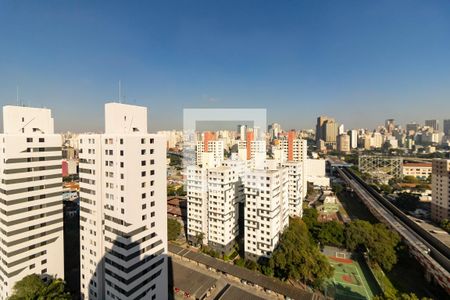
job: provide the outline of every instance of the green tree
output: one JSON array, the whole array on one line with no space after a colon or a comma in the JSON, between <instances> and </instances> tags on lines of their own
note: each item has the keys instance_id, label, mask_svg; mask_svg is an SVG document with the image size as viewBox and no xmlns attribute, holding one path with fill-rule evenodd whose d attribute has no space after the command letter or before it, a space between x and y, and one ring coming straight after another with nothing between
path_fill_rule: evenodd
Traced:
<instances>
[{"instance_id":1,"label":"green tree","mask_svg":"<svg viewBox=\"0 0 450 300\"><path fill-rule=\"evenodd\" d=\"M181 229L181 225L178 221L174 219L169 218L167 219L168 235L168 240L171 241L176 240L179 236Z\"/></svg>"},{"instance_id":2,"label":"green tree","mask_svg":"<svg viewBox=\"0 0 450 300\"><path fill-rule=\"evenodd\" d=\"M167 195L170 196L176 196L176 188L174 186L168 185L167 188Z\"/></svg>"},{"instance_id":3,"label":"green tree","mask_svg":"<svg viewBox=\"0 0 450 300\"><path fill-rule=\"evenodd\" d=\"M179 187L176 190L176 195L181 196L186 196L187 193L186 192L183 185Z\"/></svg>"},{"instance_id":4,"label":"green tree","mask_svg":"<svg viewBox=\"0 0 450 300\"><path fill-rule=\"evenodd\" d=\"M70 300L71 298L69 293L65 292L65 282L59 279L55 279L45 282L36 274L32 274L25 277L21 280L16 283L13 288L13 294L9 298L9 300Z\"/></svg>"},{"instance_id":5,"label":"green tree","mask_svg":"<svg viewBox=\"0 0 450 300\"><path fill-rule=\"evenodd\" d=\"M397 263L396 247L400 241L399 235L395 232L388 230L384 224L379 223L373 226L373 235L372 243L368 245L369 251L369 257L380 264L382 268L388 271L392 269L393 265Z\"/></svg>"},{"instance_id":6,"label":"green tree","mask_svg":"<svg viewBox=\"0 0 450 300\"><path fill-rule=\"evenodd\" d=\"M303 215L302 219L308 228L312 228L318 224L318 219L317 221L318 215L318 213L316 209L312 208L307 208L303 210Z\"/></svg>"},{"instance_id":7,"label":"green tree","mask_svg":"<svg viewBox=\"0 0 450 300\"><path fill-rule=\"evenodd\" d=\"M330 245L340 247L344 246L343 245L345 240L344 231L344 226L340 223L336 221L332 221L321 224L320 229L317 236L317 240L323 245Z\"/></svg>"},{"instance_id":8,"label":"green tree","mask_svg":"<svg viewBox=\"0 0 450 300\"><path fill-rule=\"evenodd\" d=\"M298 218L294 218L290 220L289 227L285 230L280 239L280 241L272 256L267 262L268 268L265 272L272 270L275 276L284 280L289 279L298 280L312 285L318 287L327 278L331 277L333 273L333 269L324 255L320 253L319 249L312 239L304 222Z\"/></svg>"},{"instance_id":9,"label":"green tree","mask_svg":"<svg viewBox=\"0 0 450 300\"><path fill-rule=\"evenodd\" d=\"M397 261L396 248L400 241L400 237L397 233L390 230L383 224L377 224L373 225L366 221L358 220L349 224L345 230L345 242L348 249L352 251L359 249L367 249L370 259L377 263L386 270L389 271Z\"/></svg>"},{"instance_id":10,"label":"green tree","mask_svg":"<svg viewBox=\"0 0 450 300\"><path fill-rule=\"evenodd\" d=\"M408 183L419 183L419 179L416 178L416 177L408 175L409 176L404 176L403 178L403 182Z\"/></svg>"},{"instance_id":11,"label":"green tree","mask_svg":"<svg viewBox=\"0 0 450 300\"><path fill-rule=\"evenodd\" d=\"M442 228L448 232L450 233L450 221L447 219L443 219L440 224L441 228Z\"/></svg>"}]
</instances>

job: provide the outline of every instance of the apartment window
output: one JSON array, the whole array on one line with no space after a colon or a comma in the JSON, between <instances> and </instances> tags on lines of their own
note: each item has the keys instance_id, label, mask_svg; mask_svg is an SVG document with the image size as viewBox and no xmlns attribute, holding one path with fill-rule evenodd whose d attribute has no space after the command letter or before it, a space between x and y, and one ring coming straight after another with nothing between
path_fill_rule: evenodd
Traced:
<instances>
[{"instance_id":1,"label":"apartment window","mask_svg":"<svg viewBox=\"0 0 450 300\"><path fill-rule=\"evenodd\" d=\"M145 139L143 137L141 140L141 144L145 144Z\"/></svg>"},{"instance_id":2,"label":"apartment window","mask_svg":"<svg viewBox=\"0 0 450 300\"><path fill-rule=\"evenodd\" d=\"M142 171L141 174L142 177L146 176L146 171Z\"/></svg>"},{"instance_id":3,"label":"apartment window","mask_svg":"<svg viewBox=\"0 0 450 300\"><path fill-rule=\"evenodd\" d=\"M124 179L124 174L122 172L120 175L120 179Z\"/></svg>"},{"instance_id":4,"label":"apartment window","mask_svg":"<svg viewBox=\"0 0 450 300\"><path fill-rule=\"evenodd\" d=\"M124 166L124 162L120 162L120 167L123 168Z\"/></svg>"},{"instance_id":5,"label":"apartment window","mask_svg":"<svg viewBox=\"0 0 450 300\"><path fill-rule=\"evenodd\" d=\"M123 139L120 139L120 144L123 144Z\"/></svg>"},{"instance_id":6,"label":"apartment window","mask_svg":"<svg viewBox=\"0 0 450 300\"><path fill-rule=\"evenodd\" d=\"M155 227L155 222L152 222L151 224L151 228Z\"/></svg>"},{"instance_id":7,"label":"apartment window","mask_svg":"<svg viewBox=\"0 0 450 300\"><path fill-rule=\"evenodd\" d=\"M146 193L142 193L141 197L143 198L141 199L146 199Z\"/></svg>"},{"instance_id":8,"label":"apartment window","mask_svg":"<svg viewBox=\"0 0 450 300\"><path fill-rule=\"evenodd\" d=\"M154 153L154 149L150 149L150 154L153 154Z\"/></svg>"},{"instance_id":9,"label":"apartment window","mask_svg":"<svg viewBox=\"0 0 450 300\"><path fill-rule=\"evenodd\" d=\"M122 203L124 202L124 197L120 197L121 204Z\"/></svg>"},{"instance_id":10,"label":"apartment window","mask_svg":"<svg viewBox=\"0 0 450 300\"><path fill-rule=\"evenodd\" d=\"M142 189L143 188L146 186L146 182L142 182L141 185Z\"/></svg>"},{"instance_id":11,"label":"apartment window","mask_svg":"<svg viewBox=\"0 0 450 300\"><path fill-rule=\"evenodd\" d=\"M39 142L41 143L46 141L45 140L44 138L39 138Z\"/></svg>"},{"instance_id":12,"label":"apartment window","mask_svg":"<svg viewBox=\"0 0 450 300\"><path fill-rule=\"evenodd\" d=\"M151 160L150 161L150 165L154 165L155 161L153 159Z\"/></svg>"},{"instance_id":13,"label":"apartment window","mask_svg":"<svg viewBox=\"0 0 450 300\"><path fill-rule=\"evenodd\" d=\"M146 151L147 150L143 149L141 151L141 155L145 155Z\"/></svg>"},{"instance_id":14,"label":"apartment window","mask_svg":"<svg viewBox=\"0 0 450 300\"><path fill-rule=\"evenodd\" d=\"M125 212L125 211L122 207L121 212L123 215Z\"/></svg>"},{"instance_id":15,"label":"apartment window","mask_svg":"<svg viewBox=\"0 0 450 300\"><path fill-rule=\"evenodd\" d=\"M154 144L154 139L152 137L150 140L150 144Z\"/></svg>"},{"instance_id":16,"label":"apartment window","mask_svg":"<svg viewBox=\"0 0 450 300\"><path fill-rule=\"evenodd\" d=\"M141 166L146 166L146 161L144 160L142 161L141 162Z\"/></svg>"},{"instance_id":17,"label":"apartment window","mask_svg":"<svg viewBox=\"0 0 450 300\"><path fill-rule=\"evenodd\" d=\"M150 182L150 186L153 186L154 184L154 180L151 180Z\"/></svg>"},{"instance_id":18,"label":"apartment window","mask_svg":"<svg viewBox=\"0 0 450 300\"><path fill-rule=\"evenodd\" d=\"M143 210L146 209L146 204L143 204L142 207Z\"/></svg>"},{"instance_id":19,"label":"apartment window","mask_svg":"<svg viewBox=\"0 0 450 300\"><path fill-rule=\"evenodd\" d=\"M154 207L155 206L155 202L153 200L150 204L151 207Z\"/></svg>"},{"instance_id":20,"label":"apartment window","mask_svg":"<svg viewBox=\"0 0 450 300\"><path fill-rule=\"evenodd\" d=\"M34 139L30 138L25 139L28 141L26 142L33 142L33 140Z\"/></svg>"},{"instance_id":21,"label":"apartment window","mask_svg":"<svg viewBox=\"0 0 450 300\"><path fill-rule=\"evenodd\" d=\"M154 169L153 171L152 169L150 172L150 175L154 175L155 173Z\"/></svg>"},{"instance_id":22,"label":"apartment window","mask_svg":"<svg viewBox=\"0 0 450 300\"><path fill-rule=\"evenodd\" d=\"M120 156L124 156L124 151L122 150L120 150Z\"/></svg>"},{"instance_id":23,"label":"apartment window","mask_svg":"<svg viewBox=\"0 0 450 300\"><path fill-rule=\"evenodd\" d=\"M142 215L142 220L146 220L147 216L146 215Z\"/></svg>"}]
</instances>

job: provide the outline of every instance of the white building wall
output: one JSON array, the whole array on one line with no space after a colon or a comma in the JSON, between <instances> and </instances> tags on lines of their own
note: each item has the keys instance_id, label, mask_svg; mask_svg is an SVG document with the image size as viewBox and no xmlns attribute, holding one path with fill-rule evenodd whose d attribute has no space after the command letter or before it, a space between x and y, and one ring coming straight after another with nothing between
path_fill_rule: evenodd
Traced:
<instances>
[{"instance_id":1,"label":"white building wall","mask_svg":"<svg viewBox=\"0 0 450 300\"><path fill-rule=\"evenodd\" d=\"M204 245L208 244L208 205L207 182L207 169L196 166L187 166L187 180L186 184L187 194L187 231L188 237L191 242L196 243L198 238L203 235L202 241Z\"/></svg>"},{"instance_id":2,"label":"white building wall","mask_svg":"<svg viewBox=\"0 0 450 300\"><path fill-rule=\"evenodd\" d=\"M44 109L14 106L5 106L3 110L4 129L5 133L0 135L0 171L2 175L0 186L0 245L0 299L6 299L10 296L15 283L30 274L44 274L64 279L63 217L62 188L62 174L61 165L62 161L61 142L61 136L53 133L53 120L50 110Z\"/></svg>"},{"instance_id":3,"label":"white building wall","mask_svg":"<svg viewBox=\"0 0 450 300\"><path fill-rule=\"evenodd\" d=\"M147 108L109 102L105 107L105 134L80 136L81 157L86 160L95 158L89 158L89 149L95 149L96 160L90 164L86 161L80 162L80 169L91 169L95 171L95 183L88 172L80 172L80 190L87 189L81 195L81 264L88 264L81 267L82 299L166 299L168 286L167 253L166 182L166 143L163 136L147 133ZM102 231L92 232L97 227L100 219ZM96 265L94 276L91 275L92 263ZM89 139L95 142L95 147L89 144ZM86 260L89 255L93 262ZM98 282L90 281L94 277ZM90 256L95 251L95 257ZM96 291L97 295L90 291Z\"/></svg>"},{"instance_id":4,"label":"white building wall","mask_svg":"<svg viewBox=\"0 0 450 300\"><path fill-rule=\"evenodd\" d=\"M288 182L287 169L280 169L276 170L255 170L247 172L244 181L245 190L244 237L245 256L251 259L256 259L260 257L270 257L278 242L281 234L288 225L289 219Z\"/></svg>"}]
</instances>

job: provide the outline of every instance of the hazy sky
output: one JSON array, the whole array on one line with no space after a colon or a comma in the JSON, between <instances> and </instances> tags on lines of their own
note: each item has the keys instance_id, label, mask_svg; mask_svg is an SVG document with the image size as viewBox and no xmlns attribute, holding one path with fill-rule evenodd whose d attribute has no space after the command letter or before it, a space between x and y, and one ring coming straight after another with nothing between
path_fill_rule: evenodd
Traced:
<instances>
[{"instance_id":1,"label":"hazy sky","mask_svg":"<svg viewBox=\"0 0 450 300\"><path fill-rule=\"evenodd\" d=\"M227 107L267 108L269 121L277 121L285 128L313 128L318 115L325 114L333 116L348 127L372 127L388 118L394 118L403 123L414 120L421 122L428 118L450 118L450 0L324 1L260 1L200 1L196 0L174 1L2 1L0 5L0 104L16 103L16 86L20 85L20 97L25 104L52 108L58 130L99 130L103 128L103 102L118 99L118 80L122 81L124 102L149 106L150 129L181 128L183 108Z\"/></svg>"}]
</instances>

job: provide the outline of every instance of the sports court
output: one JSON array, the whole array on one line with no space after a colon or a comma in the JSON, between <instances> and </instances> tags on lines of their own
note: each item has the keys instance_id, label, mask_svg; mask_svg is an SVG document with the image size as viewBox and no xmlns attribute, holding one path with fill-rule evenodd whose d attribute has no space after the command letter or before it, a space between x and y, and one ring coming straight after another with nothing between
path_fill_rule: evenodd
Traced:
<instances>
[{"instance_id":1,"label":"sports court","mask_svg":"<svg viewBox=\"0 0 450 300\"><path fill-rule=\"evenodd\" d=\"M347 299L362 300L366 299L368 300L372 299L374 295L378 293L377 283L373 280L371 276L367 276L367 270L363 271L362 267L357 260L353 260L345 253L335 252L335 255L327 257L334 270L334 275L327 283L327 296L333 296L336 300Z\"/></svg>"}]
</instances>

